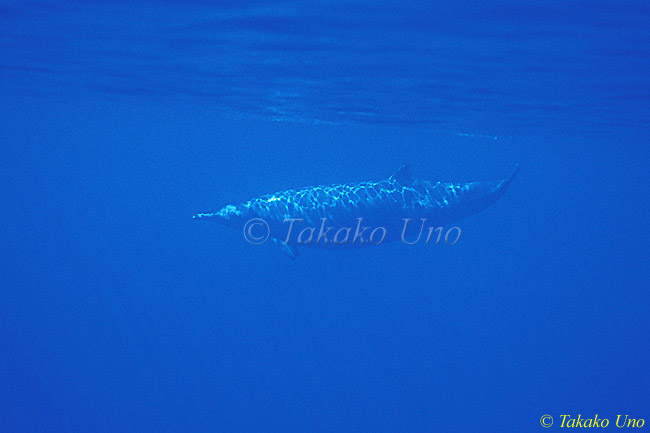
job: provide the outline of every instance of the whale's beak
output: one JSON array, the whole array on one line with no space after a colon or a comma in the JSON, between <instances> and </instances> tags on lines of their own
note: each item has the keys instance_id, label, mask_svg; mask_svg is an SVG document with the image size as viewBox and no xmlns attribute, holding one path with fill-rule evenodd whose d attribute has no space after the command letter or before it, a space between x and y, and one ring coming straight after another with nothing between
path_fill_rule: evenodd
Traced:
<instances>
[{"instance_id":1,"label":"whale's beak","mask_svg":"<svg viewBox=\"0 0 650 433\"><path fill-rule=\"evenodd\" d=\"M219 217L217 213L197 213L199 214L195 214L191 217L194 219L218 219Z\"/></svg>"}]
</instances>

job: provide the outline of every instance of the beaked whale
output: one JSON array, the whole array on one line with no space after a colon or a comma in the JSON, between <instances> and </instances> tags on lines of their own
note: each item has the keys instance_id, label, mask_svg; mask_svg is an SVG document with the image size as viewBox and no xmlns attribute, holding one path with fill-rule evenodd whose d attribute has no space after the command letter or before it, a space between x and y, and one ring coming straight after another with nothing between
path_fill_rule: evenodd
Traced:
<instances>
[{"instance_id":1,"label":"beaked whale","mask_svg":"<svg viewBox=\"0 0 650 433\"><path fill-rule=\"evenodd\" d=\"M509 177L496 181L450 183L414 179L410 172L410 165L403 165L389 178L376 182L370 181L354 183L306 187L296 190L288 190L265 195L240 204L224 206L218 213L197 213L193 218L213 220L224 226L246 231L247 223L254 221L264 221L266 235L282 248L283 252L293 259L297 257L297 246L303 244L325 248L350 248L374 244L362 236L354 242L333 242L331 237L339 228L384 227L386 242L400 239L405 219L417 221L424 219L437 226L443 226L479 212L498 200L505 192L520 168L518 164ZM300 242L299 233L305 226L322 230L325 225L334 229L317 242Z\"/></svg>"}]
</instances>

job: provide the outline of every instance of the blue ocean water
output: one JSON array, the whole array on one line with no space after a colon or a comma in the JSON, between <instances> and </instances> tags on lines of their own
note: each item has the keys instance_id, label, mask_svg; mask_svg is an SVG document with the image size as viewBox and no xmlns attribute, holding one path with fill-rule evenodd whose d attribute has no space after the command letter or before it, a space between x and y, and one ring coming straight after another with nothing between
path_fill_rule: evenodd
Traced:
<instances>
[{"instance_id":1,"label":"blue ocean water","mask_svg":"<svg viewBox=\"0 0 650 433\"><path fill-rule=\"evenodd\" d=\"M541 431L540 416L551 414L558 429L563 415L608 418L613 429L618 414L650 422L649 278L650 8L643 1L457 2L212 2L199 1L3 2L0 8L0 113L2 228L0 239L0 432L168 431L173 432L408 432ZM238 232L192 220L190 216L275 191L308 185L383 179L407 162L419 178L448 181L501 180L519 163L523 168L504 197L484 212L458 222L464 236L456 245L389 245L350 251L305 250L294 263L270 245L249 245Z\"/></svg>"}]
</instances>

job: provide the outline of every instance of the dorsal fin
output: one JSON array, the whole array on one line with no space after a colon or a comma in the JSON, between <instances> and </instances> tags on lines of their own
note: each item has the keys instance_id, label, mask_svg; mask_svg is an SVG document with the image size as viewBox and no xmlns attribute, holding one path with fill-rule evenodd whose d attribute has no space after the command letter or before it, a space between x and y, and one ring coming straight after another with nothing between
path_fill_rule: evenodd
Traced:
<instances>
[{"instance_id":1,"label":"dorsal fin","mask_svg":"<svg viewBox=\"0 0 650 433\"><path fill-rule=\"evenodd\" d=\"M388 179L394 181L395 181L401 185L405 186L409 186L413 183L414 179L410 171L411 167L410 163L402 166Z\"/></svg>"}]
</instances>

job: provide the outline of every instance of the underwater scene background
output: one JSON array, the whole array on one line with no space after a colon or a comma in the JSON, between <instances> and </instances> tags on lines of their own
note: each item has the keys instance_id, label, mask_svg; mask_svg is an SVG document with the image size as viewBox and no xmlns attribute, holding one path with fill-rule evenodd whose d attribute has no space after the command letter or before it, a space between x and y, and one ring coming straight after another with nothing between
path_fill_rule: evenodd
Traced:
<instances>
[{"instance_id":1,"label":"underwater scene background","mask_svg":"<svg viewBox=\"0 0 650 433\"><path fill-rule=\"evenodd\" d=\"M541 431L540 416L551 414L557 429L563 415L608 418L612 429L618 415L650 421L648 250L650 110L650 7L643 1L457 2L222 2L6 1L0 4L0 113L2 228L0 236L0 431L7 432L169 431L212 432ZM401 164L410 164L417 178L454 182L504 179L518 163L523 167L505 195L489 209L457 223L463 234L457 245L391 244L350 251L306 250L292 262L271 245L250 245L239 232L193 220L192 215L283 189L388 178Z\"/></svg>"}]
</instances>

